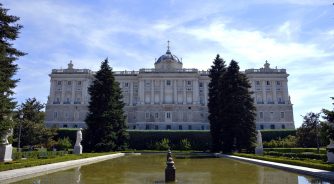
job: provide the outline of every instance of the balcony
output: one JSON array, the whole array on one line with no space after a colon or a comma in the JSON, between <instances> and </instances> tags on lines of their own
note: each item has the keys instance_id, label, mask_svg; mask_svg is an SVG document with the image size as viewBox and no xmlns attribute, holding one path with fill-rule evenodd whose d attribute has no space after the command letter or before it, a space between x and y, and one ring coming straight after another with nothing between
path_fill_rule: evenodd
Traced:
<instances>
[{"instance_id":1,"label":"balcony","mask_svg":"<svg viewBox=\"0 0 334 184\"><path fill-rule=\"evenodd\" d=\"M81 102L79 101L75 101L74 104L81 104Z\"/></svg>"},{"instance_id":2,"label":"balcony","mask_svg":"<svg viewBox=\"0 0 334 184\"><path fill-rule=\"evenodd\" d=\"M64 102L62 103L64 104L70 104L70 102L68 101Z\"/></svg>"},{"instance_id":3,"label":"balcony","mask_svg":"<svg viewBox=\"0 0 334 184\"><path fill-rule=\"evenodd\" d=\"M59 101L55 101L55 102L52 103L54 104L60 104L60 102Z\"/></svg>"},{"instance_id":4,"label":"balcony","mask_svg":"<svg viewBox=\"0 0 334 184\"><path fill-rule=\"evenodd\" d=\"M264 102L262 102L258 101L257 104L264 104Z\"/></svg>"},{"instance_id":5,"label":"balcony","mask_svg":"<svg viewBox=\"0 0 334 184\"><path fill-rule=\"evenodd\" d=\"M283 101L279 101L278 104L285 104L285 102Z\"/></svg>"}]
</instances>

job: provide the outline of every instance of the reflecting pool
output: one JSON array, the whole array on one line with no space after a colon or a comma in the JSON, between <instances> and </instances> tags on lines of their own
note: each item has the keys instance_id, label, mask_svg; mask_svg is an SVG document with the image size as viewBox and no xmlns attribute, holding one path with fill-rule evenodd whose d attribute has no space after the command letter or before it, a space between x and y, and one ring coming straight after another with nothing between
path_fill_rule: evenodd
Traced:
<instances>
[{"instance_id":1,"label":"reflecting pool","mask_svg":"<svg viewBox=\"0 0 334 184\"><path fill-rule=\"evenodd\" d=\"M175 162L177 183L184 184L218 184L222 183L227 184L298 184L311 183L320 184L329 183L319 179L311 177L272 168L243 162L225 158L186 158L173 155L174 162ZM40 183L71 184L80 183L84 184L119 183L133 184L140 183L164 183L164 174L166 155L146 154L138 156L128 156L79 167L20 181L15 183L26 184Z\"/></svg>"}]
</instances>

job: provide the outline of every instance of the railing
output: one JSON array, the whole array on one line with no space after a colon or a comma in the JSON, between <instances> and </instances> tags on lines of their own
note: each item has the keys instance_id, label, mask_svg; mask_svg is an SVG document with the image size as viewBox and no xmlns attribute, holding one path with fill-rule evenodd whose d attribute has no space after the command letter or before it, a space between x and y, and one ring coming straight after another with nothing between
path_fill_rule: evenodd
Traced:
<instances>
[{"instance_id":1,"label":"railing","mask_svg":"<svg viewBox=\"0 0 334 184\"><path fill-rule=\"evenodd\" d=\"M114 74L117 75L137 75L140 73L137 71L115 71Z\"/></svg>"},{"instance_id":2,"label":"railing","mask_svg":"<svg viewBox=\"0 0 334 184\"><path fill-rule=\"evenodd\" d=\"M139 70L139 73L198 73L198 69L193 68L191 69L153 69L155 68L146 69L144 68Z\"/></svg>"},{"instance_id":3,"label":"railing","mask_svg":"<svg viewBox=\"0 0 334 184\"><path fill-rule=\"evenodd\" d=\"M91 70L87 69L53 69L52 72L52 74L61 73L93 73Z\"/></svg>"},{"instance_id":4,"label":"railing","mask_svg":"<svg viewBox=\"0 0 334 184\"><path fill-rule=\"evenodd\" d=\"M286 69L268 69L262 68L260 69L246 69L245 72L246 74L251 73L281 73L286 74Z\"/></svg>"}]
</instances>

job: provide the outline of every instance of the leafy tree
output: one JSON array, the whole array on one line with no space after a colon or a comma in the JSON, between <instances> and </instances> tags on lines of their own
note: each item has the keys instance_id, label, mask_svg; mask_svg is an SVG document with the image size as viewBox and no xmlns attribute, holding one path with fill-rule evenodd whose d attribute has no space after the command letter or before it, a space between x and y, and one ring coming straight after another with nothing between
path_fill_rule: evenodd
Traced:
<instances>
[{"instance_id":1,"label":"leafy tree","mask_svg":"<svg viewBox=\"0 0 334 184\"><path fill-rule=\"evenodd\" d=\"M23 26L16 23L19 19L19 17L7 15L8 9L3 8L2 4L0 2L0 135L6 130L12 128L13 124L10 117L12 110L16 107L16 103L12 97L14 93L13 90L16 86L18 79L12 79L18 69L17 64L13 63L20 57L26 54L14 48L11 42L17 39L20 30Z\"/></svg>"},{"instance_id":2,"label":"leafy tree","mask_svg":"<svg viewBox=\"0 0 334 184\"><path fill-rule=\"evenodd\" d=\"M53 138L56 133L56 129L49 129L45 127L44 123L44 119L45 113L41 110L44 108L44 104L41 103L34 98L30 98L20 105L18 113L16 117L18 122L15 126L14 131L15 143L18 143L19 133L21 128L20 143L20 147L27 146L39 146L50 147L52 146ZM19 119L19 114L23 114L23 120Z\"/></svg>"},{"instance_id":3,"label":"leafy tree","mask_svg":"<svg viewBox=\"0 0 334 184\"><path fill-rule=\"evenodd\" d=\"M220 115L218 111L219 102L218 100L219 88L219 84L222 76L226 70L225 61L217 54L216 58L214 60L210 70L209 71L210 82L208 86L209 86L209 91L208 108L209 114L208 118L210 123L210 132L212 139L212 151L215 152L220 151L222 142L221 137L221 124L218 120Z\"/></svg>"},{"instance_id":4,"label":"leafy tree","mask_svg":"<svg viewBox=\"0 0 334 184\"><path fill-rule=\"evenodd\" d=\"M297 129L296 134L297 140L297 144L302 147L317 147L319 150L320 144L320 137L319 139L320 133L320 123L319 116L320 118L320 113L316 113L310 112L303 116L303 122L300 128Z\"/></svg>"},{"instance_id":5,"label":"leafy tree","mask_svg":"<svg viewBox=\"0 0 334 184\"><path fill-rule=\"evenodd\" d=\"M326 119L329 126L328 129L328 137L333 140L334 140L334 108L332 111L325 109L322 110L322 111L325 115L324 114L323 118ZM334 100L334 97L331 97L332 100ZM334 106L334 103L333 104Z\"/></svg>"},{"instance_id":6,"label":"leafy tree","mask_svg":"<svg viewBox=\"0 0 334 184\"><path fill-rule=\"evenodd\" d=\"M126 125L124 113L123 109L124 105L122 98L121 90L118 83L115 79L111 68L108 63L108 58L102 62L100 70L96 73L95 78L92 85L88 89L91 99L89 105L89 112L85 120L87 128L84 132L83 144L85 151L103 152L107 151L118 150L124 150L127 146L128 138L128 134L126 131Z\"/></svg>"},{"instance_id":7,"label":"leafy tree","mask_svg":"<svg viewBox=\"0 0 334 184\"><path fill-rule=\"evenodd\" d=\"M249 90L251 86L245 74L241 73L237 62L232 60L225 73L221 77L219 85L218 105L219 111L219 121L222 125L222 132L223 152L231 152L235 149L239 150L243 149L250 150L254 147L254 143L256 138L255 119L255 108L253 99Z\"/></svg>"}]
</instances>

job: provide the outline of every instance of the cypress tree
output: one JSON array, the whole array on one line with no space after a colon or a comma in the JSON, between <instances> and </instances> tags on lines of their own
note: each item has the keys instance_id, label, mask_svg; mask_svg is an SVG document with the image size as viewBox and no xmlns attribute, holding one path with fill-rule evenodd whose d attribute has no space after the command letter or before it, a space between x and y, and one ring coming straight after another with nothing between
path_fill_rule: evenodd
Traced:
<instances>
[{"instance_id":1,"label":"cypress tree","mask_svg":"<svg viewBox=\"0 0 334 184\"><path fill-rule=\"evenodd\" d=\"M11 96L14 94L13 90L16 86L18 79L14 79L12 78L18 70L18 66L14 62L21 56L26 54L14 48L11 42L17 39L20 30L23 26L16 23L20 18L16 16L7 15L8 9L3 8L0 2L0 135L5 130L13 127L12 122L10 119L12 110L16 107L16 103Z\"/></svg>"},{"instance_id":2,"label":"cypress tree","mask_svg":"<svg viewBox=\"0 0 334 184\"><path fill-rule=\"evenodd\" d=\"M113 74L112 69L108 64L108 58L102 62L100 70L96 73L95 78L92 84L88 89L90 97L89 112L85 120L87 128L84 132L84 136L83 143L85 151L100 152L112 151L125 149L127 147L128 135L126 131L126 125L124 113L123 109L124 105L122 99L122 95L121 90L118 83L115 79Z\"/></svg>"},{"instance_id":3,"label":"cypress tree","mask_svg":"<svg viewBox=\"0 0 334 184\"><path fill-rule=\"evenodd\" d=\"M255 124L255 108L253 99L249 90L251 86L245 74L241 73L237 62L232 60L227 70L221 77L219 85L219 116L219 120L222 125L222 132L223 152L232 152L234 148L238 150L245 149L250 150L253 146L256 137Z\"/></svg>"},{"instance_id":4,"label":"cypress tree","mask_svg":"<svg viewBox=\"0 0 334 184\"><path fill-rule=\"evenodd\" d=\"M219 114L218 109L219 103L218 99L219 91L219 83L222 75L225 71L226 70L225 61L217 54L216 58L214 60L210 70L209 71L210 82L208 86L209 86L209 92L208 107L209 115L208 117L210 125L210 132L212 140L212 150L210 151L216 152L221 150L221 146L222 142L221 137L221 125L219 121Z\"/></svg>"}]
</instances>

